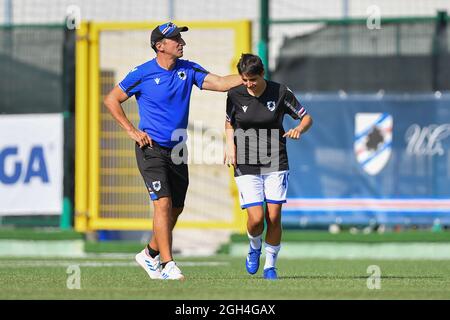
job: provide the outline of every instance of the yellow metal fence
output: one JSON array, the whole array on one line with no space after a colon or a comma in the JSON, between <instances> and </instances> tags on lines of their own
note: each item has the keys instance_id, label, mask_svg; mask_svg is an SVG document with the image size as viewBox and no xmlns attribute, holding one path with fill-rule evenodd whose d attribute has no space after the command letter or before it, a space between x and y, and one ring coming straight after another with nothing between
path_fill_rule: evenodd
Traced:
<instances>
[{"instance_id":1,"label":"yellow metal fence","mask_svg":"<svg viewBox=\"0 0 450 320\"><path fill-rule=\"evenodd\" d=\"M134 23L108 23L84 22L77 31L76 64L76 138L75 199L75 229L80 232L103 229L118 230L147 230L152 228L152 207L142 179L136 166L134 154L134 144L116 123L102 105L103 96L126 75L127 71L144 59L149 60L152 53L149 43L150 30L162 22ZM221 165L190 164L190 183L185 210L176 228L209 228L228 229L240 232L245 232L245 216L239 205L236 188L230 171ZM187 49L192 42L191 51L185 53L187 58L199 63L214 73L222 74L235 73L235 66L241 54L245 52L251 52L251 26L249 21L210 22L174 21L178 25L189 25ZM216 96L198 92L193 94L190 117L223 128L224 96ZM138 115L135 99L131 98L122 105L129 119L137 125ZM206 66L201 63L206 60Z\"/></svg>"}]
</instances>

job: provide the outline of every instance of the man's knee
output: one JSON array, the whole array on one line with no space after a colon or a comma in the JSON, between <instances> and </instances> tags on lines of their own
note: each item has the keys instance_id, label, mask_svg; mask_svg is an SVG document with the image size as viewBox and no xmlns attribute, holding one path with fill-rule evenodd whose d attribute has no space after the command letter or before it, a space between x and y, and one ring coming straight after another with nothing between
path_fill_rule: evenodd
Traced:
<instances>
[{"instance_id":1,"label":"man's knee","mask_svg":"<svg viewBox=\"0 0 450 320\"><path fill-rule=\"evenodd\" d=\"M179 216L182 212L183 211L183 207L179 207L175 208L172 208L172 214L171 219L172 229L174 228Z\"/></svg>"},{"instance_id":2,"label":"man's knee","mask_svg":"<svg viewBox=\"0 0 450 320\"><path fill-rule=\"evenodd\" d=\"M183 211L184 207L174 207L176 208L172 208L173 216L178 217Z\"/></svg>"},{"instance_id":3,"label":"man's knee","mask_svg":"<svg viewBox=\"0 0 450 320\"><path fill-rule=\"evenodd\" d=\"M155 213L159 214L168 215L170 214L172 210L172 206L171 199L168 197L163 197L153 201L155 212Z\"/></svg>"}]
</instances>

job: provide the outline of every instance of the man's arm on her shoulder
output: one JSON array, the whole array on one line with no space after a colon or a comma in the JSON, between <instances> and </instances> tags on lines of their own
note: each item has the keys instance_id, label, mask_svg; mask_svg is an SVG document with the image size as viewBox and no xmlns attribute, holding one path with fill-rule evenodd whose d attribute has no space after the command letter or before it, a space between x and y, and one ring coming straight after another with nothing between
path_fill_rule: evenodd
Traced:
<instances>
[{"instance_id":1,"label":"man's arm on her shoulder","mask_svg":"<svg viewBox=\"0 0 450 320\"><path fill-rule=\"evenodd\" d=\"M224 92L227 91L232 88L242 84L242 79L240 75L236 75L220 76L210 73L205 77L202 87L202 89L207 90Z\"/></svg>"},{"instance_id":2,"label":"man's arm on her shoulder","mask_svg":"<svg viewBox=\"0 0 450 320\"><path fill-rule=\"evenodd\" d=\"M113 117L118 123L127 133L131 139L135 140L139 145L141 147L149 144L151 147L152 143L150 137L146 133L136 129L126 116L121 105L124 102L128 99L128 95L119 87L115 86L104 99L104 104L107 108Z\"/></svg>"},{"instance_id":3,"label":"man's arm on her shoulder","mask_svg":"<svg viewBox=\"0 0 450 320\"><path fill-rule=\"evenodd\" d=\"M236 148L234 142L234 130L232 126L229 121L225 120L226 145L225 147L224 156L224 163L228 166L233 165L235 168L237 164L236 161Z\"/></svg>"}]
</instances>

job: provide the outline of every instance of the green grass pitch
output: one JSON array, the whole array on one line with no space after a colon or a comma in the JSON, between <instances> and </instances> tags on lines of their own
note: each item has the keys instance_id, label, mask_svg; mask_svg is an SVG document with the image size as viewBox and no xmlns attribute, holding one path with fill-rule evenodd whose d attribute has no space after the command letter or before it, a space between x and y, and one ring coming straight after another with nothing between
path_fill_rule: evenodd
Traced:
<instances>
[{"instance_id":1,"label":"green grass pitch","mask_svg":"<svg viewBox=\"0 0 450 320\"><path fill-rule=\"evenodd\" d=\"M207 258L178 258L177 262L187 278L184 282L172 281L150 280L144 270L135 263L133 256L116 258L95 257L82 259L48 258L0 258L0 299L162 299L177 299L181 300L200 299L232 300L247 299L287 300L312 299L450 299L450 265L449 261L401 260L319 260L281 259L278 263L279 281L269 281L262 279L262 270L252 276L246 273L244 262L245 257L238 258L220 255ZM80 269L80 289L67 289L68 265L78 265ZM377 265L381 271L380 289L368 289L367 284L369 275L367 268L371 265Z\"/></svg>"}]
</instances>

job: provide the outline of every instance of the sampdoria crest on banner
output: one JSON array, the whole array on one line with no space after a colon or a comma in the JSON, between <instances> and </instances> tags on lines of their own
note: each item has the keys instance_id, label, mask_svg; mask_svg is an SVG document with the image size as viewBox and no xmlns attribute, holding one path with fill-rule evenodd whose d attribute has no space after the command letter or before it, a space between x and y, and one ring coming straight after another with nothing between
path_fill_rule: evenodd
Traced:
<instances>
[{"instance_id":1,"label":"sampdoria crest on banner","mask_svg":"<svg viewBox=\"0 0 450 320\"><path fill-rule=\"evenodd\" d=\"M388 162L392 151L392 141L393 117L387 113L357 113L355 116L355 126L354 149L357 160L364 170L371 175L376 175L383 169Z\"/></svg>"}]
</instances>

